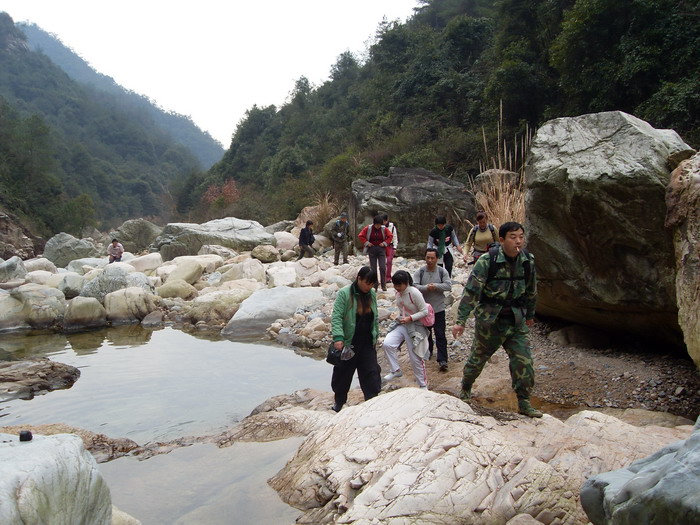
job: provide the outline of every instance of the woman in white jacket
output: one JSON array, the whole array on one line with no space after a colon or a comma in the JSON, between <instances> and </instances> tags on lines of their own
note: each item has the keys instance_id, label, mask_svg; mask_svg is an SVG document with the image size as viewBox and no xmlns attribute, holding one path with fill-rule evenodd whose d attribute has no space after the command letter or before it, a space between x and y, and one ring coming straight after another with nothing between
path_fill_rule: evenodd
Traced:
<instances>
[{"instance_id":1,"label":"woman in white jacket","mask_svg":"<svg viewBox=\"0 0 700 525\"><path fill-rule=\"evenodd\" d=\"M408 272L401 270L392 275L392 282L396 291L396 299L400 314L395 326L387 335L383 343L383 347L391 372L383 378L388 381L403 375L398 360L398 349L402 342L406 342L409 357L415 376L420 388L427 388L427 376L424 363L424 359L428 352L427 330L419 320L429 315L428 308L421 292L412 286L412 278Z\"/></svg>"}]
</instances>

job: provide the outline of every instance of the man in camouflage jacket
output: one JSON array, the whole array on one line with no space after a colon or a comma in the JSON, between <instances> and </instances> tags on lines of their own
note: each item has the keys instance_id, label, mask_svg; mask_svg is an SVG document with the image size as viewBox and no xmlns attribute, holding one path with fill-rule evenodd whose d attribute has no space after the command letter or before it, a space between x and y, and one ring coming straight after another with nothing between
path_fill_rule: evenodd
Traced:
<instances>
[{"instance_id":1,"label":"man in camouflage jacket","mask_svg":"<svg viewBox=\"0 0 700 525\"><path fill-rule=\"evenodd\" d=\"M477 261L469 278L459 305L456 323L452 330L455 339L463 333L465 323L473 310L475 315L475 335L470 356L464 367L461 396L464 401L471 399L471 387L488 360L499 347L503 346L508 356L512 385L518 399L519 412L530 417L541 417L542 413L531 406L529 399L534 383L534 370L528 338L529 327L533 325L536 300L536 279L533 256L524 250L524 228L520 223L509 222L502 225L499 230L500 247L484 254ZM491 260L495 253L495 267L491 270Z\"/></svg>"}]
</instances>

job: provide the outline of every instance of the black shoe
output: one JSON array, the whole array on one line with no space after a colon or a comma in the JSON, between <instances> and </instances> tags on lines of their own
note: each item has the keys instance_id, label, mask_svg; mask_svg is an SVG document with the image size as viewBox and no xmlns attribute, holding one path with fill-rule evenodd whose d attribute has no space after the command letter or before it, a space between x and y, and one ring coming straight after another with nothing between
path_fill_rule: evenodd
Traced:
<instances>
[{"instance_id":1,"label":"black shoe","mask_svg":"<svg viewBox=\"0 0 700 525\"><path fill-rule=\"evenodd\" d=\"M336 413L340 411L342 408L342 404L335 403L332 407L332 410L336 412Z\"/></svg>"},{"instance_id":2,"label":"black shoe","mask_svg":"<svg viewBox=\"0 0 700 525\"><path fill-rule=\"evenodd\" d=\"M439 363L439 370L443 372L448 370L448 363L446 362L442 361L440 362Z\"/></svg>"},{"instance_id":3,"label":"black shoe","mask_svg":"<svg viewBox=\"0 0 700 525\"><path fill-rule=\"evenodd\" d=\"M387 291L387 287L384 285L381 286L382 291Z\"/></svg>"}]
</instances>

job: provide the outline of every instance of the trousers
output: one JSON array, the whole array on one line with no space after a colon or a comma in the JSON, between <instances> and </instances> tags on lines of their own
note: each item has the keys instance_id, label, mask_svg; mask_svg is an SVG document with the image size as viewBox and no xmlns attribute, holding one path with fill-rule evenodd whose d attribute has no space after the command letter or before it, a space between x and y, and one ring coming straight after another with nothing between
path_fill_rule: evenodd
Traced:
<instances>
[{"instance_id":1,"label":"trousers","mask_svg":"<svg viewBox=\"0 0 700 525\"><path fill-rule=\"evenodd\" d=\"M435 322L433 326L428 329L428 342L430 355L432 356L433 352L433 341L432 334L435 333L435 346L437 346L437 362L448 362L446 330L446 313L444 310L440 312L435 312Z\"/></svg>"},{"instance_id":2,"label":"trousers","mask_svg":"<svg viewBox=\"0 0 700 525\"><path fill-rule=\"evenodd\" d=\"M355 354L352 358L334 366L331 381L331 386L336 404L340 407L347 402L347 398L355 371L357 370L359 383L365 400L367 400L378 395L381 389L381 369L377 361L377 355L376 348L372 345L356 347L354 347Z\"/></svg>"},{"instance_id":3,"label":"trousers","mask_svg":"<svg viewBox=\"0 0 700 525\"><path fill-rule=\"evenodd\" d=\"M475 327L475 335L470 356L464 366L462 384L462 390L469 390L482 371L486 363L499 347L503 346L509 358L509 367L512 383L512 387L519 399L529 399L531 391L535 383L533 361L531 355L531 351L527 337L529 329L524 322L516 323L514 318L504 317L498 317L493 323L482 322L477 319Z\"/></svg>"},{"instance_id":4,"label":"trousers","mask_svg":"<svg viewBox=\"0 0 700 525\"><path fill-rule=\"evenodd\" d=\"M370 246L367 252L369 259L369 265L372 270L376 272L380 280L382 288L386 288L386 252L384 246ZM377 270L377 264L379 267Z\"/></svg>"}]
</instances>

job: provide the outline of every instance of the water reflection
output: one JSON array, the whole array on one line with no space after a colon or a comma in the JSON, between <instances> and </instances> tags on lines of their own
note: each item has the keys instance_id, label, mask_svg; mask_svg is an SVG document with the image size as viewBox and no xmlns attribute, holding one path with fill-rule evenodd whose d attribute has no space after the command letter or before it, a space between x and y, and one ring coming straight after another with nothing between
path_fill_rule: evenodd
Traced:
<instances>
[{"instance_id":1,"label":"water reflection","mask_svg":"<svg viewBox=\"0 0 700 525\"><path fill-rule=\"evenodd\" d=\"M81 376L71 389L56 391L36 397L30 401L14 400L0 403L1 425L53 423L60 422L116 437L128 437L140 443L186 436L211 434L230 427L250 413L253 408L270 397L304 388L329 390L330 368L326 363L298 355L289 349L260 344L233 342L223 339L211 340L211 335L190 334L168 328L155 331L136 326L117 327L65 336L61 334L5 334L0 337L1 354L16 359L43 356L80 368Z\"/></svg>"}]
</instances>

